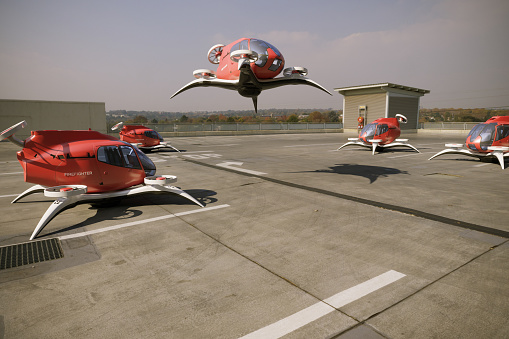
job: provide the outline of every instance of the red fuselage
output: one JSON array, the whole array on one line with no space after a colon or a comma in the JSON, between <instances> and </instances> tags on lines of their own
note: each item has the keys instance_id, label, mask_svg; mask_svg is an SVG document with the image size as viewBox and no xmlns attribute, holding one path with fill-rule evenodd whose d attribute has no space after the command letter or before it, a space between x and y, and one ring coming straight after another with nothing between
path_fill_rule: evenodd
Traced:
<instances>
[{"instance_id":1,"label":"red fuselage","mask_svg":"<svg viewBox=\"0 0 509 339\"><path fill-rule=\"evenodd\" d=\"M230 54L237 50L252 50L258 54L258 60L250 65L251 69L258 79L271 79L275 77L283 70L284 64L284 58L277 48L270 44L262 40L251 38L242 38L225 46L220 55L220 61L216 73L217 78L228 80L239 80L240 72L238 68L238 64L230 59Z\"/></svg>"},{"instance_id":2,"label":"red fuselage","mask_svg":"<svg viewBox=\"0 0 509 339\"><path fill-rule=\"evenodd\" d=\"M360 132L359 137L362 141L366 143L370 143L369 140L376 139L383 140L379 144L381 145L388 144L392 142L399 137L401 132L398 120L397 118L380 118L365 126Z\"/></svg>"},{"instance_id":3,"label":"red fuselage","mask_svg":"<svg viewBox=\"0 0 509 339\"><path fill-rule=\"evenodd\" d=\"M119 134L120 140L131 143L137 143L143 147L147 147L159 145L163 138L155 131L144 126L140 125L124 125Z\"/></svg>"},{"instance_id":4,"label":"red fuselage","mask_svg":"<svg viewBox=\"0 0 509 339\"><path fill-rule=\"evenodd\" d=\"M144 155L131 145L95 131L67 131L48 130L44 131L32 131L31 136L25 140L23 149L17 153L17 157L23 168L26 182L48 186L71 185L75 184L86 185L89 193L104 192L123 189L143 183L145 176L155 172L155 165Z\"/></svg>"},{"instance_id":5,"label":"red fuselage","mask_svg":"<svg viewBox=\"0 0 509 339\"><path fill-rule=\"evenodd\" d=\"M509 147L509 116L493 116L485 122L474 126L467 136L465 144L467 148L473 151L484 153L490 152L488 149L489 146L502 146Z\"/></svg>"}]
</instances>

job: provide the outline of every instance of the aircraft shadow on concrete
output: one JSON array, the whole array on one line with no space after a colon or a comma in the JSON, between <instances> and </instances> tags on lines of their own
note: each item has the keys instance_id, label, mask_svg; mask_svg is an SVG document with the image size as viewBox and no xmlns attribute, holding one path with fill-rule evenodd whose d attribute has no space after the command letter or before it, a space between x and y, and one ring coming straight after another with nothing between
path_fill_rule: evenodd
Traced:
<instances>
[{"instance_id":1,"label":"aircraft shadow on concrete","mask_svg":"<svg viewBox=\"0 0 509 339\"><path fill-rule=\"evenodd\" d=\"M354 164L338 164L327 169L323 169L312 171L304 171L310 173L331 173L343 175L351 175L364 177L370 180L370 184L374 182L381 177L387 177L391 175L397 175L402 174L406 175L410 174L406 171L402 171L398 169L379 166L362 165Z\"/></svg>"},{"instance_id":2,"label":"aircraft shadow on concrete","mask_svg":"<svg viewBox=\"0 0 509 339\"><path fill-rule=\"evenodd\" d=\"M153 194L140 195L118 199L111 199L106 201L90 204L89 210L96 210L96 214L76 224L40 235L43 236L49 236L95 224L102 221L108 220L123 221L140 216L144 213L135 207L151 205L188 205L198 207L188 200L177 195L169 194ZM193 189L185 191L206 206L217 201L217 199L211 196L218 194L214 191L201 189ZM87 205L87 202L82 203Z\"/></svg>"}]
</instances>

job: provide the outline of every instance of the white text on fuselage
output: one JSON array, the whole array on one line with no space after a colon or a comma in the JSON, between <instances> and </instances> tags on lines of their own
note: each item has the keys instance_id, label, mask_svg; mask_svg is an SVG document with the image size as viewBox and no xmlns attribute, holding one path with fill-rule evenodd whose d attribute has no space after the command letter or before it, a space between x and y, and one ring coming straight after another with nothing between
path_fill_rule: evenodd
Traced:
<instances>
[{"instance_id":1,"label":"white text on fuselage","mask_svg":"<svg viewBox=\"0 0 509 339\"><path fill-rule=\"evenodd\" d=\"M64 173L64 176L68 177L81 176L88 176L93 174L93 171L84 171L82 172L76 172Z\"/></svg>"}]
</instances>

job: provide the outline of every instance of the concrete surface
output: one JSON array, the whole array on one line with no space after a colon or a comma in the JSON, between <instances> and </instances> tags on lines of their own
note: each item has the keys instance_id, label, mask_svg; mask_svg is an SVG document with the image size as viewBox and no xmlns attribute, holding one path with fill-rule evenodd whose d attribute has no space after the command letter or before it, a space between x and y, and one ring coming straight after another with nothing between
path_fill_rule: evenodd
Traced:
<instances>
[{"instance_id":1,"label":"concrete surface","mask_svg":"<svg viewBox=\"0 0 509 339\"><path fill-rule=\"evenodd\" d=\"M353 134L316 134L231 136L174 138L169 141L183 152L161 152L148 154L157 164L159 174L178 175L178 185L206 205L203 209L180 197L164 195L130 197L113 206L79 205L56 216L41 233L39 239L60 237L65 258L0 270L0 338L126 338L238 338L243 337L332 338L509 338L509 211L507 207L509 169L502 170L498 164L450 154L428 161L429 156L443 149L446 142L463 142L464 136L453 134L405 134L422 153L396 148L372 155L369 149L351 147L336 151ZM52 201L39 193L11 205L14 196L32 185L23 182L22 169L15 157L16 146L2 141L0 145L0 203L3 219L0 225L0 247L25 242ZM159 216L159 221L144 221ZM108 226L122 226L108 231Z\"/></svg>"}]
</instances>

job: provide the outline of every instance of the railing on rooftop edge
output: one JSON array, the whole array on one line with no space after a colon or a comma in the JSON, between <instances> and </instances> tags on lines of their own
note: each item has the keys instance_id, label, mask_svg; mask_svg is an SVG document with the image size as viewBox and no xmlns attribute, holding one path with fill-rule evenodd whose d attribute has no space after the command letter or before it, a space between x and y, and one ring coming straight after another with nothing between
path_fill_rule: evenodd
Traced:
<instances>
[{"instance_id":1,"label":"railing on rooftop edge","mask_svg":"<svg viewBox=\"0 0 509 339\"><path fill-rule=\"evenodd\" d=\"M212 132L236 133L236 132L249 134L249 132L258 133L270 133L272 130L275 134L279 131L284 133L301 132L315 132L322 131L341 132L343 125L342 123L205 123L199 124L177 123L162 124L146 123L142 125L162 133L189 133ZM424 123L419 123L419 130L435 131L470 131L479 122L428 122ZM112 132L108 129L109 134L116 134L119 132Z\"/></svg>"},{"instance_id":2,"label":"railing on rooftop edge","mask_svg":"<svg viewBox=\"0 0 509 339\"><path fill-rule=\"evenodd\" d=\"M200 132L225 131L230 131L234 132L239 131L260 131L309 130L343 129L343 123L220 123L198 124L183 124L176 123L172 124L145 124L143 125L159 132Z\"/></svg>"},{"instance_id":3,"label":"railing on rooftop edge","mask_svg":"<svg viewBox=\"0 0 509 339\"><path fill-rule=\"evenodd\" d=\"M419 129L432 130L470 130L476 125L480 123L478 122L427 122L423 123L419 123Z\"/></svg>"}]
</instances>

